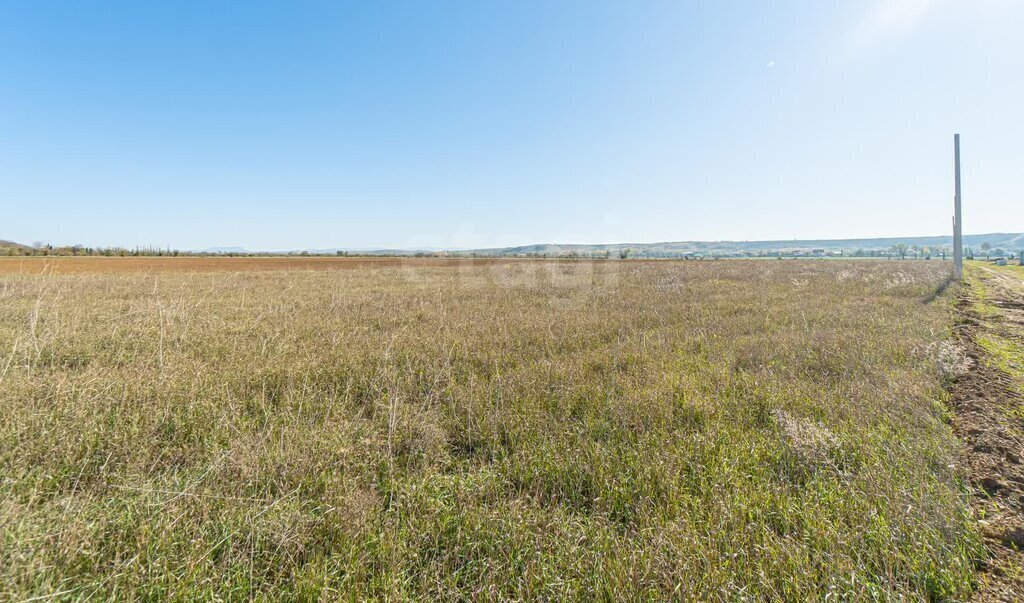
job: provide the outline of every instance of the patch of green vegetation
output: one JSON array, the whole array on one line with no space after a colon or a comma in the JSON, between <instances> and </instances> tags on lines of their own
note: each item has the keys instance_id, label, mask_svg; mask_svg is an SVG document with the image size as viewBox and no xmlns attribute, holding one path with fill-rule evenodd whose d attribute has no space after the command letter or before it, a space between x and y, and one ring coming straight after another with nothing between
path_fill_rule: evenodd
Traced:
<instances>
[{"instance_id":1,"label":"patch of green vegetation","mask_svg":"<svg viewBox=\"0 0 1024 603\"><path fill-rule=\"evenodd\" d=\"M1024 346L1019 342L990 331L987 331L977 337L977 342L986 352L985 360L1001 372L1011 377L1013 383L1018 392L1024 395Z\"/></svg>"},{"instance_id":2,"label":"patch of green vegetation","mask_svg":"<svg viewBox=\"0 0 1024 603\"><path fill-rule=\"evenodd\" d=\"M987 283L993 277L982 271L976 270L969 263L967 272L971 286L970 293L970 310L980 318L985 319L994 319L999 317L999 309L992 303Z\"/></svg>"},{"instance_id":3,"label":"patch of green vegetation","mask_svg":"<svg viewBox=\"0 0 1024 603\"><path fill-rule=\"evenodd\" d=\"M997 286L1019 288L1020 293L1024 297L1024 268L1017 266L998 266L968 264L967 276L971 285L970 292L970 306L981 321L980 328L975 338L977 343L985 352L983 360L990 366L1010 378L1012 386L1018 393L1024 396L1024 330L1004 319L1004 311L993 302L993 287ZM997 283L996 278L991 271L1011 276L1014 280L1007 283ZM1024 416L1024 407L1019 406L1010 411L1014 416Z\"/></svg>"}]
</instances>

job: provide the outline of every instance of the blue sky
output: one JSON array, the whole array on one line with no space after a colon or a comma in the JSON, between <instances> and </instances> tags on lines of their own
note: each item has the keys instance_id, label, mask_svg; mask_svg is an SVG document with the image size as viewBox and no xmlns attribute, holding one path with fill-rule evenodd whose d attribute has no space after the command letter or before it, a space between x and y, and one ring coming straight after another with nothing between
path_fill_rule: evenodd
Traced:
<instances>
[{"instance_id":1,"label":"blue sky","mask_svg":"<svg viewBox=\"0 0 1024 603\"><path fill-rule=\"evenodd\" d=\"M625 242L926 235L950 230L952 133L962 133L964 157L965 228L969 232L1024 231L1024 3L1012 0L557 2L61 2L0 0L0 238L61 244L279 249L343 247L472 247L548 242Z\"/></svg>"}]
</instances>

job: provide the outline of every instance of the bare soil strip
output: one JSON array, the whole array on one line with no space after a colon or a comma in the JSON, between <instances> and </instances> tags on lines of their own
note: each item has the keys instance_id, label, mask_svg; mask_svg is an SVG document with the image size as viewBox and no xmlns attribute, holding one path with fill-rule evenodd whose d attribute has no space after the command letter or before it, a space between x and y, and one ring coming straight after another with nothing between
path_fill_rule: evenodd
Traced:
<instances>
[{"instance_id":1,"label":"bare soil strip","mask_svg":"<svg viewBox=\"0 0 1024 603\"><path fill-rule=\"evenodd\" d=\"M991 557L982 563L979 589L975 596L976 601L1020 601L1024 595L1024 429L1024 402L1017 376L1003 370L982 343L990 336L998 336L1010 341L1017 340L1024 332L1024 315L1018 310L1024 298L1018 277L981 267L973 268L958 305L961 318L955 335L971 360L971 369L956 380L951 389L951 403L955 414L954 429L966 444L961 462L974 491L974 506Z\"/></svg>"}]
</instances>

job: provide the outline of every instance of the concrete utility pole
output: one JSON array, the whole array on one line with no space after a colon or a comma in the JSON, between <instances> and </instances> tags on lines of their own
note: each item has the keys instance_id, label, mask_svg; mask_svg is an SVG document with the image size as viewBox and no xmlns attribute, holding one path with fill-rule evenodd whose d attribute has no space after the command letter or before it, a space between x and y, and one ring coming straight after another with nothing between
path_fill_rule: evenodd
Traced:
<instances>
[{"instance_id":1,"label":"concrete utility pole","mask_svg":"<svg viewBox=\"0 0 1024 603\"><path fill-rule=\"evenodd\" d=\"M960 147L959 134L954 134L954 143L955 175L954 219L953 249L954 261L954 278L958 280L962 280L963 270L962 222L961 207L961 184L960 161Z\"/></svg>"}]
</instances>

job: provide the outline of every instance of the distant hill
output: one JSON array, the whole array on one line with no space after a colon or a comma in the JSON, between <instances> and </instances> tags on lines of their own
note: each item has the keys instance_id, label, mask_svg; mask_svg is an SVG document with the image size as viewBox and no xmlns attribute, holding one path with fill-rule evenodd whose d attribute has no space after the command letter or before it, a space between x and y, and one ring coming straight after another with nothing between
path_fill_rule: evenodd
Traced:
<instances>
[{"instance_id":1,"label":"distant hill","mask_svg":"<svg viewBox=\"0 0 1024 603\"><path fill-rule=\"evenodd\" d=\"M276 254L307 253L313 255L330 255L341 254L375 256L397 256L430 255L488 257L618 257L624 255L631 257L665 258L680 257L734 257L776 255L859 255L864 256L881 255L893 250L896 245L907 245L909 255L916 255L916 250L937 255L952 249L952 236L943 236L837 239L742 241L690 241L643 243L597 244L541 244L496 248L458 249L427 248L417 249L328 248L270 252ZM990 233L964 236L964 246L980 254L982 244L988 242L992 250L1001 249L1009 254L1024 249L1024 233Z\"/></svg>"},{"instance_id":2,"label":"distant hill","mask_svg":"<svg viewBox=\"0 0 1024 603\"><path fill-rule=\"evenodd\" d=\"M9 255L13 253L20 254L31 249L30 247L15 242L4 240L0 240L0 255Z\"/></svg>"},{"instance_id":3,"label":"distant hill","mask_svg":"<svg viewBox=\"0 0 1024 603\"><path fill-rule=\"evenodd\" d=\"M513 247L470 249L396 249L340 248L275 251L253 251L240 247L214 247L199 251L187 251L183 253L203 255L293 255L297 254L320 255L391 256L437 255L463 257L599 257L658 258L703 257L827 256L876 256L893 254L898 246L905 246L907 256L948 254L952 247L952 236L944 236L831 239L742 241L688 241L644 243L598 244L539 244ZM986 243L993 253L1015 254L1024 249L1024 233L989 233L964 236L964 245L970 253L981 254ZM15 242L0 240L0 255L34 253L36 249ZM71 254L71 248L48 248L47 253L54 255ZM135 254L148 255L165 254L168 250L135 250ZM93 249L85 253L104 252Z\"/></svg>"},{"instance_id":4,"label":"distant hill","mask_svg":"<svg viewBox=\"0 0 1024 603\"><path fill-rule=\"evenodd\" d=\"M911 251L918 247L925 253L937 254L952 247L952 236L928 236L924 237L904 237L849 239L778 240L756 241L692 241L590 245L580 244L544 244L502 248L479 249L455 253L498 257L537 256L560 257L573 256L627 255L631 257L683 257L688 256L725 257L771 255L875 255L893 250L896 245L906 245ZM1024 233L990 233L964 236L964 246L980 254L982 244L988 243L993 250L1000 249L1008 253L1024 249Z\"/></svg>"}]
</instances>

